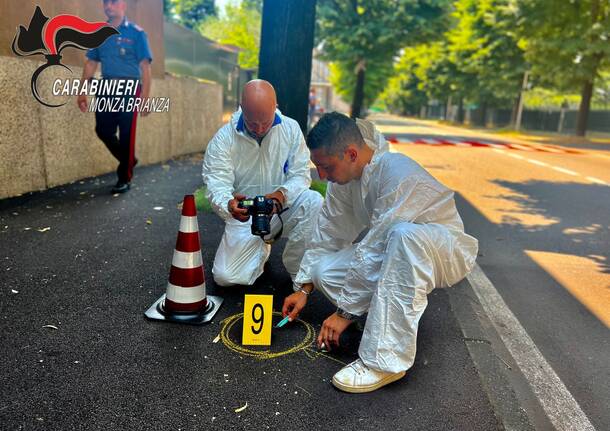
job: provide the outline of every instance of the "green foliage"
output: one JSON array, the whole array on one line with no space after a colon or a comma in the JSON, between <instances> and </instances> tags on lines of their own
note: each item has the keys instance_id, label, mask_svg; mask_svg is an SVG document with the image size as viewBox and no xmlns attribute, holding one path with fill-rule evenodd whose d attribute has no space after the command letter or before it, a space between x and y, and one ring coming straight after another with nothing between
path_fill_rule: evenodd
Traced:
<instances>
[{"instance_id":1,"label":"green foliage","mask_svg":"<svg viewBox=\"0 0 610 431\"><path fill-rule=\"evenodd\" d=\"M405 49L395 67L396 73L383 93L382 98L390 108L399 112L414 114L419 112L419 107L434 99L444 103L452 96L452 103L456 103L461 99L466 102L489 106L510 106L520 91L520 86L525 67L524 56L514 29L516 25L516 13L510 6L511 0L455 0L453 4L450 27L439 40Z\"/></svg>"},{"instance_id":2,"label":"green foliage","mask_svg":"<svg viewBox=\"0 0 610 431\"><path fill-rule=\"evenodd\" d=\"M543 88L535 88L525 93L524 98L524 107L531 109L558 109L566 101L571 108L574 109L578 106L580 97L576 94L566 94Z\"/></svg>"},{"instance_id":3,"label":"green foliage","mask_svg":"<svg viewBox=\"0 0 610 431\"><path fill-rule=\"evenodd\" d=\"M190 29L196 29L208 16L217 16L214 0L171 0L171 12L176 15L178 23ZM164 9L169 11L164 3Z\"/></svg>"},{"instance_id":4,"label":"green foliage","mask_svg":"<svg viewBox=\"0 0 610 431\"><path fill-rule=\"evenodd\" d=\"M435 62L445 58L439 54L440 43L430 45L424 44L405 49L395 67L395 74L389 81L381 97L390 110L402 114L417 114L421 106L426 104L429 98L433 98L437 88L442 92L442 87L436 87L428 77L428 73Z\"/></svg>"},{"instance_id":5,"label":"green foliage","mask_svg":"<svg viewBox=\"0 0 610 431\"><path fill-rule=\"evenodd\" d=\"M169 19L171 20L173 19L172 12L173 7L172 6L172 1L170 0L163 0L163 6L164 16Z\"/></svg>"},{"instance_id":6,"label":"green foliage","mask_svg":"<svg viewBox=\"0 0 610 431\"><path fill-rule=\"evenodd\" d=\"M205 187L201 187L194 192L195 202L196 207L198 211L201 211L209 213L214 212L209 201L206 197L206 191L207 191Z\"/></svg>"},{"instance_id":7,"label":"green foliage","mask_svg":"<svg viewBox=\"0 0 610 431\"><path fill-rule=\"evenodd\" d=\"M379 83L386 80L394 57L400 48L406 44L413 44L434 36L444 24L444 12L448 0L319 0L317 12L317 36L322 45L322 59L335 63L335 78L342 81L339 91L343 94L355 94L355 90L347 91L349 84L355 86L356 81L354 69L357 64L364 64L366 68L364 97L368 103L374 102ZM366 84L369 76L376 79L378 83Z\"/></svg>"},{"instance_id":8,"label":"green foliage","mask_svg":"<svg viewBox=\"0 0 610 431\"><path fill-rule=\"evenodd\" d=\"M326 181L314 180L313 180L311 184L310 189L316 191L322 195L322 196L326 196L326 193L328 184Z\"/></svg>"},{"instance_id":9,"label":"green foliage","mask_svg":"<svg viewBox=\"0 0 610 431\"><path fill-rule=\"evenodd\" d=\"M220 43L233 45L243 49L239 54L239 65L243 68L250 68L254 69L258 68L261 25L261 15L260 11L243 3L239 5L226 4L224 16L220 17L210 17L199 27L199 31L205 36Z\"/></svg>"},{"instance_id":10,"label":"green foliage","mask_svg":"<svg viewBox=\"0 0 610 431\"><path fill-rule=\"evenodd\" d=\"M517 12L519 20L519 29L524 38L522 45L526 52L526 57L532 68L532 76L535 84L564 91L580 91L584 82L592 82L601 72L610 68L610 3L606 0L519 0Z\"/></svg>"},{"instance_id":11,"label":"green foliage","mask_svg":"<svg viewBox=\"0 0 610 431\"><path fill-rule=\"evenodd\" d=\"M475 103L485 103L489 106L505 106L515 100L519 92L526 67L523 50L519 46L519 37L515 31L517 24L517 14L512 4L514 0L458 0L454 4L455 10L453 16L457 23L446 33L450 60L462 75L462 93Z\"/></svg>"},{"instance_id":12,"label":"green foliage","mask_svg":"<svg viewBox=\"0 0 610 431\"><path fill-rule=\"evenodd\" d=\"M366 78L364 90L364 105L369 106L374 103L376 99L386 86L388 80L394 72L392 63L391 61L382 63L373 63L368 66L366 70ZM337 93L342 96L344 100L351 100L354 96L354 91L356 83L355 65L341 62L336 62L329 65L330 72L329 79Z\"/></svg>"},{"instance_id":13,"label":"green foliage","mask_svg":"<svg viewBox=\"0 0 610 431\"><path fill-rule=\"evenodd\" d=\"M255 10L262 12L263 4L263 0L242 0L242 4L247 8Z\"/></svg>"}]
</instances>

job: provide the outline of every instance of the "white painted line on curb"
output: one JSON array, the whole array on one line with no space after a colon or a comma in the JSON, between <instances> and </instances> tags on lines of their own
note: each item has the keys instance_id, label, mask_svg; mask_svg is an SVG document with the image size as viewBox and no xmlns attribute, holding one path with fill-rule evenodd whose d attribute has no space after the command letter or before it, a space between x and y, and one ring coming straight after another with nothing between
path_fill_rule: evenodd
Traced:
<instances>
[{"instance_id":1,"label":"white painted line on curb","mask_svg":"<svg viewBox=\"0 0 610 431\"><path fill-rule=\"evenodd\" d=\"M489 318L528 382L554 427L559 431L569 431L576 430L583 431L595 429L576 401L541 353L480 267L477 263L467 278Z\"/></svg>"},{"instance_id":2,"label":"white painted line on curb","mask_svg":"<svg viewBox=\"0 0 610 431\"><path fill-rule=\"evenodd\" d=\"M593 177L588 176L586 179L592 182L604 185L606 185L608 184L604 181L600 179Z\"/></svg>"},{"instance_id":3,"label":"white painted line on curb","mask_svg":"<svg viewBox=\"0 0 610 431\"><path fill-rule=\"evenodd\" d=\"M537 160L531 159L526 159L528 162L533 164L546 167L549 166L548 164Z\"/></svg>"},{"instance_id":4,"label":"white painted line on curb","mask_svg":"<svg viewBox=\"0 0 610 431\"><path fill-rule=\"evenodd\" d=\"M516 159L523 160L525 160L525 157L521 156L517 154L509 153L507 153L507 155Z\"/></svg>"},{"instance_id":5,"label":"white painted line on curb","mask_svg":"<svg viewBox=\"0 0 610 431\"><path fill-rule=\"evenodd\" d=\"M553 166L551 166L551 168L559 172L574 176L579 176L579 174L573 171L559 167Z\"/></svg>"},{"instance_id":6,"label":"white painted line on curb","mask_svg":"<svg viewBox=\"0 0 610 431\"><path fill-rule=\"evenodd\" d=\"M492 151L502 154L505 154L505 151L495 148L493 148Z\"/></svg>"}]
</instances>

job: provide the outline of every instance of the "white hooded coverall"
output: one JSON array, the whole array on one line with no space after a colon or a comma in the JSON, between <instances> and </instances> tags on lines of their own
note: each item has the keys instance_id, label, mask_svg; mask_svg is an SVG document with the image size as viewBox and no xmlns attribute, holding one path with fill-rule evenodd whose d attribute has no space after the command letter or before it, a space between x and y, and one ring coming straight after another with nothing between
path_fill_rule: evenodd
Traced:
<instances>
[{"instance_id":1,"label":"white hooded coverall","mask_svg":"<svg viewBox=\"0 0 610 431\"><path fill-rule=\"evenodd\" d=\"M204 156L202 175L207 188L207 196L214 210L225 222L225 230L215 257L212 272L216 283L223 286L238 284L251 286L262 273L265 263L269 257L271 246L251 233L251 218L246 223L235 220L228 211L228 203L236 192L249 198L274 192L279 189L285 194L287 211L281 215L284 224L282 237L289 238L282 256L284 265L293 280L297 272L308 241L311 236L312 224L323 200L320 194L309 189L311 182L309 163L310 153L306 146L301 130L297 122L277 111L274 124L260 144L246 132L241 119L241 109L233 114L230 122L221 127L209 143ZM271 236L278 232L281 225L277 216L273 216L271 223Z\"/></svg>"},{"instance_id":2,"label":"white hooded coverall","mask_svg":"<svg viewBox=\"0 0 610 431\"><path fill-rule=\"evenodd\" d=\"M399 372L411 368L415 359L418 322L427 305L427 295L436 287L445 287L459 282L473 268L478 250L478 241L465 233L462 221L457 211L452 192L436 180L413 160L401 154L388 152L388 143L370 122L358 120L357 124L368 146L375 150L371 162L364 168L361 178L343 185L329 184L326 196L310 246L302 261L295 284L311 282L334 304L347 312L360 316L368 314L358 353L361 360L369 367L388 372ZM353 243L363 231L367 232L360 242Z\"/></svg>"}]
</instances>

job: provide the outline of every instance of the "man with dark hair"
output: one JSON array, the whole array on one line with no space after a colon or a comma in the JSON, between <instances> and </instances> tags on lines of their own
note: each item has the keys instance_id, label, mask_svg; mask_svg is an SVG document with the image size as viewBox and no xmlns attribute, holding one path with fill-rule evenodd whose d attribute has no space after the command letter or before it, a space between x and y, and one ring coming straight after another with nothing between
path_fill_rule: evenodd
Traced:
<instances>
[{"instance_id":1,"label":"man with dark hair","mask_svg":"<svg viewBox=\"0 0 610 431\"><path fill-rule=\"evenodd\" d=\"M151 66L152 56L147 37L143 29L128 20L125 15L127 6L125 0L103 0L104 11L108 19L108 23L117 29L120 33L110 37L99 47L88 50L86 55L87 59L83 70L82 81L91 80L95 74L100 63L102 67L102 75L104 80L142 81L141 92L138 88L139 97L146 101L149 95L151 86ZM135 155L135 145L137 112L104 112L96 112L96 133L119 163L117 170L118 181L111 191L115 193L124 193L129 190L134 167L137 162ZM82 95L77 98L77 104L82 112L87 112L87 96ZM113 94L104 94L97 97L113 97ZM149 113L142 110L141 115L145 116Z\"/></svg>"},{"instance_id":2,"label":"man with dark hair","mask_svg":"<svg viewBox=\"0 0 610 431\"><path fill-rule=\"evenodd\" d=\"M401 378L414 363L418 322L427 305L427 295L436 287L450 286L460 281L473 267L478 251L478 240L466 234L451 191L441 184L413 160L401 154L388 152L388 143L371 122L359 120L355 122L342 114L332 113L323 116L308 135L307 143L320 177L330 182L309 248L305 254L295 281L295 292L284 300L283 313L294 320L302 310L314 288L320 290L338 309L324 321L317 340L318 346L329 348L338 345L341 334L356 318L367 315L358 354L359 358L335 374L332 381L337 388L351 393L370 392Z\"/></svg>"}]
</instances>

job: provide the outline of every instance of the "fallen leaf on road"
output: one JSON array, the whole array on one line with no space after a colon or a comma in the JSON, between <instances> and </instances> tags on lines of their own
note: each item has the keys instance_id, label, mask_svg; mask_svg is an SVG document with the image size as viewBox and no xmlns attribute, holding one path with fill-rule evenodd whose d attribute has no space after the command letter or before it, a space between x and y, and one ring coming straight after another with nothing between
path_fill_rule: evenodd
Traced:
<instances>
[{"instance_id":1,"label":"fallen leaf on road","mask_svg":"<svg viewBox=\"0 0 610 431\"><path fill-rule=\"evenodd\" d=\"M213 341L213 343L218 343L216 342L220 341L221 335L220 337L220 333Z\"/></svg>"},{"instance_id":2,"label":"fallen leaf on road","mask_svg":"<svg viewBox=\"0 0 610 431\"><path fill-rule=\"evenodd\" d=\"M234 410L236 414L237 413L244 411L248 406L248 403L246 402L247 403L243 406Z\"/></svg>"},{"instance_id":3,"label":"fallen leaf on road","mask_svg":"<svg viewBox=\"0 0 610 431\"><path fill-rule=\"evenodd\" d=\"M37 231L42 233L51 230L51 228L49 227L44 227L46 228L37 229Z\"/></svg>"},{"instance_id":4,"label":"fallen leaf on road","mask_svg":"<svg viewBox=\"0 0 610 431\"><path fill-rule=\"evenodd\" d=\"M17 290L13 289L11 289L11 292L14 294L18 294L19 292Z\"/></svg>"},{"instance_id":5,"label":"fallen leaf on road","mask_svg":"<svg viewBox=\"0 0 610 431\"><path fill-rule=\"evenodd\" d=\"M119 193L115 193L114 195L113 193L113 197L118 197L119 195Z\"/></svg>"},{"instance_id":6,"label":"fallen leaf on road","mask_svg":"<svg viewBox=\"0 0 610 431\"><path fill-rule=\"evenodd\" d=\"M168 171L170 168L170 166L168 165L162 165L162 168L166 171Z\"/></svg>"},{"instance_id":7,"label":"fallen leaf on road","mask_svg":"<svg viewBox=\"0 0 610 431\"><path fill-rule=\"evenodd\" d=\"M177 205L177 209L182 210L183 206L183 202L181 202Z\"/></svg>"},{"instance_id":8,"label":"fallen leaf on road","mask_svg":"<svg viewBox=\"0 0 610 431\"><path fill-rule=\"evenodd\" d=\"M164 209L164 207L160 206L156 206L153 208L155 211L159 211Z\"/></svg>"},{"instance_id":9,"label":"fallen leaf on road","mask_svg":"<svg viewBox=\"0 0 610 431\"><path fill-rule=\"evenodd\" d=\"M147 223L145 224L152 225L152 220L151 219L147 219L146 222Z\"/></svg>"},{"instance_id":10,"label":"fallen leaf on road","mask_svg":"<svg viewBox=\"0 0 610 431\"><path fill-rule=\"evenodd\" d=\"M30 227L26 227L25 229L24 227L24 231L28 231L32 229Z\"/></svg>"},{"instance_id":11,"label":"fallen leaf on road","mask_svg":"<svg viewBox=\"0 0 610 431\"><path fill-rule=\"evenodd\" d=\"M41 328L47 328L51 329L58 330L58 327L57 327L53 325L45 325Z\"/></svg>"}]
</instances>

